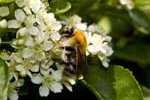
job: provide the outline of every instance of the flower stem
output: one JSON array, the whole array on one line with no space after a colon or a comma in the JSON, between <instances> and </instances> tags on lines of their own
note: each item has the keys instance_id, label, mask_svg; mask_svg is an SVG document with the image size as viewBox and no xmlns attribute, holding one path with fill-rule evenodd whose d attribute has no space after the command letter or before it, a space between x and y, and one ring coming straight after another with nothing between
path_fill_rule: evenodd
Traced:
<instances>
[{"instance_id":1,"label":"flower stem","mask_svg":"<svg viewBox=\"0 0 150 100\"><path fill-rule=\"evenodd\" d=\"M11 42L0 42L0 44L11 44Z\"/></svg>"}]
</instances>

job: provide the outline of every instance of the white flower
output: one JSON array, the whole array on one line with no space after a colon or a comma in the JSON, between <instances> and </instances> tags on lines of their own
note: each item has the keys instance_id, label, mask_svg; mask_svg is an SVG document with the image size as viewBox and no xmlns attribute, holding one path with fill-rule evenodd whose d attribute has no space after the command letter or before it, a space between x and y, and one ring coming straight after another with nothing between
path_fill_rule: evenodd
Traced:
<instances>
[{"instance_id":1,"label":"white flower","mask_svg":"<svg viewBox=\"0 0 150 100\"><path fill-rule=\"evenodd\" d=\"M17 32L16 38L17 36L17 38L21 37L25 37L23 36L27 35L27 28L26 27L22 27L24 28L20 28Z\"/></svg>"},{"instance_id":2,"label":"white flower","mask_svg":"<svg viewBox=\"0 0 150 100\"><path fill-rule=\"evenodd\" d=\"M37 35L39 31L39 29L38 28L34 26L30 26L29 28L28 26L28 33L32 35Z\"/></svg>"},{"instance_id":3,"label":"white flower","mask_svg":"<svg viewBox=\"0 0 150 100\"><path fill-rule=\"evenodd\" d=\"M19 71L23 71L24 70L24 66L23 66L19 64L20 65L16 65L16 70Z\"/></svg>"},{"instance_id":4,"label":"white flower","mask_svg":"<svg viewBox=\"0 0 150 100\"><path fill-rule=\"evenodd\" d=\"M52 73L52 77L55 81L59 81L63 78L62 77L63 70L55 70L57 71L53 71Z\"/></svg>"},{"instance_id":5,"label":"white flower","mask_svg":"<svg viewBox=\"0 0 150 100\"><path fill-rule=\"evenodd\" d=\"M52 49L54 45L52 41L45 41L42 46L43 50L48 51Z\"/></svg>"},{"instance_id":6,"label":"white flower","mask_svg":"<svg viewBox=\"0 0 150 100\"><path fill-rule=\"evenodd\" d=\"M30 0L30 5L33 12L36 13L41 7L41 1L39 0Z\"/></svg>"},{"instance_id":7,"label":"white flower","mask_svg":"<svg viewBox=\"0 0 150 100\"><path fill-rule=\"evenodd\" d=\"M22 79L20 79L13 82L10 82L8 86L8 96L9 100L18 100L19 98L17 91L14 89L17 87L19 87L23 85L24 84L24 80Z\"/></svg>"},{"instance_id":8,"label":"white flower","mask_svg":"<svg viewBox=\"0 0 150 100\"><path fill-rule=\"evenodd\" d=\"M13 59L18 63L22 63L22 59L21 52L16 52L18 53L12 53L11 55L12 59Z\"/></svg>"},{"instance_id":9,"label":"white flower","mask_svg":"<svg viewBox=\"0 0 150 100\"><path fill-rule=\"evenodd\" d=\"M19 97L16 90L14 89L10 90L9 90L8 94L8 98L11 100L18 100L19 98Z\"/></svg>"},{"instance_id":10,"label":"white flower","mask_svg":"<svg viewBox=\"0 0 150 100\"><path fill-rule=\"evenodd\" d=\"M58 41L61 37L59 33L55 32L51 34L51 39L54 41Z\"/></svg>"},{"instance_id":11,"label":"white flower","mask_svg":"<svg viewBox=\"0 0 150 100\"><path fill-rule=\"evenodd\" d=\"M28 58L32 57L34 53L33 49L28 48L24 48L26 49L23 49L23 58Z\"/></svg>"},{"instance_id":12,"label":"white flower","mask_svg":"<svg viewBox=\"0 0 150 100\"><path fill-rule=\"evenodd\" d=\"M31 15L26 16L26 18L24 22L27 28L28 27L34 26L32 25L36 22L35 15L29 14Z\"/></svg>"},{"instance_id":13,"label":"white flower","mask_svg":"<svg viewBox=\"0 0 150 100\"><path fill-rule=\"evenodd\" d=\"M72 86L67 82L65 82L63 83L68 90L72 92Z\"/></svg>"},{"instance_id":14,"label":"white flower","mask_svg":"<svg viewBox=\"0 0 150 100\"><path fill-rule=\"evenodd\" d=\"M21 22L20 22L16 20L9 20L8 23L8 28L19 28L21 26Z\"/></svg>"},{"instance_id":15,"label":"white flower","mask_svg":"<svg viewBox=\"0 0 150 100\"><path fill-rule=\"evenodd\" d=\"M33 46L33 42L34 42L32 37L30 36L26 39L25 44L27 46Z\"/></svg>"},{"instance_id":16,"label":"white flower","mask_svg":"<svg viewBox=\"0 0 150 100\"><path fill-rule=\"evenodd\" d=\"M15 11L15 18L19 21L23 22L24 21L26 16L23 10L19 9L18 9L16 10Z\"/></svg>"},{"instance_id":17,"label":"white flower","mask_svg":"<svg viewBox=\"0 0 150 100\"><path fill-rule=\"evenodd\" d=\"M63 87L61 83L57 82L52 82L50 85L50 90L54 92L54 93L58 93L62 92Z\"/></svg>"},{"instance_id":18,"label":"white flower","mask_svg":"<svg viewBox=\"0 0 150 100\"><path fill-rule=\"evenodd\" d=\"M39 74L33 74L31 80L34 84L41 84L42 80L41 75Z\"/></svg>"},{"instance_id":19,"label":"white flower","mask_svg":"<svg viewBox=\"0 0 150 100\"><path fill-rule=\"evenodd\" d=\"M87 25L83 23L81 24L82 23L78 24L75 24L76 28L77 28L81 30L86 30L87 29Z\"/></svg>"},{"instance_id":20,"label":"white flower","mask_svg":"<svg viewBox=\"0 0 150 100\"><path fill-rule=\"evenodd\" d=\"M24 7L23 10L24 10L26 14L32 14L32 13L29 7ZM23 0L21 0L21 1L22 1Z\"/></svg>"},{"instance_id":21,"label":"white flower","mask_svg":"<svg viewBox=\"0 0 150 100\"><path fill-rule=\"evenodd\" d=\"M0 16L3 17L10 15L9 14L9 8L4 6L2 7L0 7Z\"/></svg>"},{"instance_id":22,"label":"white flower","mask_svg":"<svg viewBox=\"0 0 150 100\"><path fill-rule=\"evenodd\" d=\"M0 21L0 27L2 28L6 28L7 26L7 21L8 20L4 19Z\"/></svg>"},{"instance_id":23,"label":"white flower","mask_svg":"<svg viewBox=\"0 0 150 100\"><path fill-rule=\"evenodd\" d=\"M24 0L16 0L16 4L20 7L23 7L25 3L24 4Z\"/></svg>"},{"instance_id":24,"label":"white flower","mask_svg":"<svg viewBox=\"0 0 150 100\"><path fill-rule=\"evenodd\" d=\"M43 66L48 67L46 68L48 69L40 68L40 73L45 76L49 75L51 70L51 69L48 68L50 66L45 65Z\"/></svg>"},{"instance_id":25,"label":"white flower","mask_svg":"<svg viewBox=\"0 0 150 100\"><path fill-rule=\"evenodd\" d=\"M41 87L40 85L39 92L40 96L45 97L47 97L48 96L50 91L47 85L42 85Z\"/></svg>"},{"instance_id":26,"label":"white flower","mask_svg":"<svg viewBox=\"0 0 150 100\"><path fill-rule=\"evenodd\" d=\"M37 63L35 64L29 69L33 72L38 72L39 70L39 65L41 64Z\"/></svg>"},{"instance_id":27,"label":"white flower","mask_svg":"<svg viewBox=\"0 0 150 100\"><path fill-rule=\"evenodd\" d=\"M41 61L42 60L46 58L44 57L46 57L44 52L35 52L35 55L34 56L37 61Z\"/></svg>"}]
</instances>

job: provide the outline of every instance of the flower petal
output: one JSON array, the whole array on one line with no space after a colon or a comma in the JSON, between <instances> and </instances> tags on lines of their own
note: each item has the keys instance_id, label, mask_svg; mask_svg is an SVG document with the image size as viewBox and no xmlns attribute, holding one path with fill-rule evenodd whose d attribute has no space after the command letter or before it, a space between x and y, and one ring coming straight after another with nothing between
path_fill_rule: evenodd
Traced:
<instances>
[{"instance_id":1,"label":"flower petal","mask_svg":"<svg viewBox=\"0 0 150 100\"><path fill-rule=\"evenodd\" d=\"M8 90L8 96L10 100L18 100L19 97L16 90L10 89L12 90Z\"/></svg>"},{"instance_id":2,"label":"flower petal","mask_svg":"<svg viewBox=\"0 0 150 100\"><path fill-rule=\"evenodd\" d=\"M9 8L4 6L2 7L0 7L0 15L1 17L5 17L5 16L9 15Z\"/></svg>"},{"instance_id":3,"label":"flower petal","mask_svg":"<svg viewBox=\"0 0 150 100\"><path fill-rule=\"evenodd\" d=\"M7 23L6 19L4 19L0 21L0 27L2 28L6 28L7 27Z\"/></svg>"},{"instance_id":4,"label":"flower petal","mask_svg":"<svg viewBox=\"0 0 150 100\"><path fill-rule=\"evenodd\" d=\"M19 21L15 20L9 20L8 23L8 28L18 28L22 25L21 24Z\"/></svg>"},{"instance_id":5,"label":"flower petal","mask_svg":"<svg viewBox=\"0 0 150 100\"><path fill-rule=\"evenodd\" d=\"M61 84L57 82L52 82L50 85L50 90L54 92L54 93L58 93L62 92L63 87L62 84Z\"/></svg>"},{"instance_id":6,"label":"flower petal","mask_svg":"<svg viewBox=\"0 0 150 100\"><path fill-rule=\"evenodd\" d=\"M37 84L41 84L42 80L42 78L40 74L33 74L32 78L31 79L32 83Z\"/></svg>"},{"instance_id":7,"label":"flower petal","mask_svg":"<svg viewBox=\"0 0 150 100\"><path fill-rule=\"evenodd\" d=\"M45 85L41 85L43 86L40 86L39 91L40 96L43 97L47 97L48 96L50 91L49 92L49 88Z\"/></svg>"},{"instance_id":8,"label":"flower petal","mask_svg":"<svg viewBox=\"0 0 150 100\"><path fill-rule=\"evenodd\" d=\"M23 50L23 58L30 58L30 57L34 55L32 54L34 54L32 49L26 48Z\"/></svg>"},{"instance_id":9,"label":"flower petal","mask_svg":"<svg viewBox=\"0 0 150 100\"><path fill-rule=\"evenodd\" d=\"M23 22L26 16L23 10L19 9L15 10L15 18L19 21Z\"/></svg>"}]
</instances>

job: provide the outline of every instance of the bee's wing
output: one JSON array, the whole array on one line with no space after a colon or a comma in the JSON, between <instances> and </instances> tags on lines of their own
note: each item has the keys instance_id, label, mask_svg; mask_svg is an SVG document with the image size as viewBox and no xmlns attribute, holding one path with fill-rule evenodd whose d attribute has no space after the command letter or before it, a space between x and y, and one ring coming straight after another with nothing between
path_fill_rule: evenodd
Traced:
<instances>
[{"instance_id":1,"label":"bee's wing","mask_svg":"<svg viewBox=\"0 0 150 100\"><path fill-rule=\"evenodd\" d=\"M85 69L86 65L86 55L80 52L79 48L77 46L76 49L76 73L77 77L80 77L83 73Z\"/></svg>"}]
</instances>

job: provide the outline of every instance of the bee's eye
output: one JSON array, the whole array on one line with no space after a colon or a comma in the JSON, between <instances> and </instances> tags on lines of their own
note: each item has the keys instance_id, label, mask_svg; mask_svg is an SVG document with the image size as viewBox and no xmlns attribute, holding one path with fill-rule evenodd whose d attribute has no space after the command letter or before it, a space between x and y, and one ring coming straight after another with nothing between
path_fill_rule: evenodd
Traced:
<instances>
[{"instance_id":1,"label":"bee's eye","mask_svg":"<svg viewBox=\"0 0 150 100\"><path fill-rule=\"evenodd\" d=\"M69 29L66 31L67 34L72 35L73 33L73 28Z\"/></svg>"},{"instance_id":2,"label":"bee's eye","mask_svg":"<svg viewBox=\"0 0 150 100\"><path fill-rule=\"evenodd\" d=\"M72 28L66 27L68 28L64 28L63 33L65 34L72 35L74 31L74 29Z\"/></svg>"}]
</instances>

